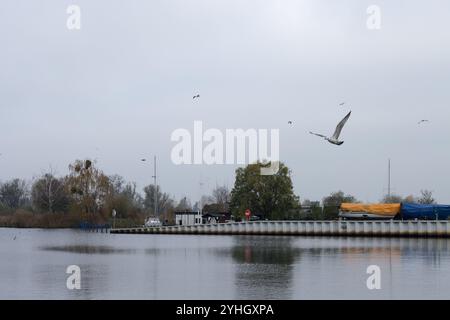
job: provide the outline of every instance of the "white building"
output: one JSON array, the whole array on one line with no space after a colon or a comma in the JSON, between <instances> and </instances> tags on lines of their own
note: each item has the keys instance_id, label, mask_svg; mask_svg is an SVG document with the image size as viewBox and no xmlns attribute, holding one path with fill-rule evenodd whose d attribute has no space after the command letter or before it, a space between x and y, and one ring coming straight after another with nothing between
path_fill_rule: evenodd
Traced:
<instances>
[{"instance_id":1,"label":"white building","mask_svg":"<svg viewBox=\"0 0 450 320\"><path fill-rule=\"evenodd\" d=\"M199 211L197 212L175 212L175 221L176 225L193 225L202 224L202 215Z\"/></svg>"}]
</instances>

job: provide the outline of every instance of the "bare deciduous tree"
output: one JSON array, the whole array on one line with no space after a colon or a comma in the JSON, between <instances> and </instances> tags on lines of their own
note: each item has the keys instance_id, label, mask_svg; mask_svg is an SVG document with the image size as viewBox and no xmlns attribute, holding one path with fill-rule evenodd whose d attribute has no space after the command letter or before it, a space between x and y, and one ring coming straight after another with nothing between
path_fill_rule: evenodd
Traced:
<instances>
[{"instance_id":1,"label":"bare deciduous tree","mask_svg":"<svg viewBox=\"0 0 450 320\"><path fill-rule=\"evenodd\" d=\"M31 195L32 202L34 207L39 210L53 213L54 212L61 212L66 211L69 204L69 198L66 192L65 187L65 183L64 179L55 177L52 172L43 174L32 186Z\"/></svg>"},{"instance_id":2,"label":"bare deciduous tree","mask_svg":"<svg viewBox=\"0 0 450 320\"><path fill-rule=\"evenodd\" d=\"M389 204L396 203L400 203L404 200L403 199L401 196L393 194L389 194L391 195L385 195L381 201L382 203Z\"/></svg>"},{"instance_id":3,"label":"bare deciduous tree","mask_svg":"<svg viewBox=\"0 0 450 320\"><path fill-rule=\"evenodd\" d=\"M105 201L111 189L109 177L105 175L102 171L95 167L91 160L82 161L77 159L74 163L69 166L70 172L69 176L67 178L67 182L66 186L74 201L81 209L84 213L98 213L101 208L105 203Z\"/></svg>"},{"instance_id":4,"label":"bare deciduous tree","mask_svg":"<svg viewBox=\"0 0 450 320\"><path fill-rule=\"evenodd\" d=\"M322 201L324 206L327 206L338 207L343 203L352 203L357 201L355 197L351 195L347 194L347 195L342 191L338 191L332 193L328 196L324 198L323 199Z\"/></svg>"},{"instance_id":5,"label":"bare deciduous tree","mask_svg":"<svg viewBox=\"0 0 450 320\"><path fill-rule=\"evenodd\" d=\"M27 184L24 180L18 179L14 179L4 183L0 185L0 202L5 206L12 209L16 209L28 203L29 201L29 192Z\"/></svg>"},{"instance_id":6,"label":"bare deciduous tree","mask_svg":"<svg viewBox=\"0 0 450 320\"><path fill-rule=\"evenodd\" d=\"M144 208L152 215L156 215L154 207L155 195L156 191L157 200L157 214L159 215L164 214L172 209L174 205L174 200L170 196L170 195L166 193L161 191L159 185L155 191L155 187L152 183L144 188Z\"/></svg>"},{"instance_id":7,"label":"bare deciduous tree","mask_svg":"<svg viewBox=\"0 0 450 320\"><path fill-rule=\"evenodd\" d=\"M218 186L213 190L212 195L212 197L214 201L222 211L228 211L229 204L230 198L230 193L229 189L225 186Z\"/></svg>"},{"instance_id":8,"label":"bare deciduous tree","mask_svg":"<svg viewBox=\"0 0 450 320\"><path fill-rule=\"evenodd\" d=\"M434 198L433 197L432 191L428 190L421 190L421 195L418 199L418 203L423 204L435 204L436 202Z\"/></svg>"},{"instance_id":9,"label":"bare deciduous tree","mask_svg":"<svg viewBox=\"0 0 450 320\"><path fill-rule=\"evenodd\" d=\"M175 209L175 211L192 211L192 206L190 201L187 197L183 197L178 204Z\"/></svg>"}]
</instances>

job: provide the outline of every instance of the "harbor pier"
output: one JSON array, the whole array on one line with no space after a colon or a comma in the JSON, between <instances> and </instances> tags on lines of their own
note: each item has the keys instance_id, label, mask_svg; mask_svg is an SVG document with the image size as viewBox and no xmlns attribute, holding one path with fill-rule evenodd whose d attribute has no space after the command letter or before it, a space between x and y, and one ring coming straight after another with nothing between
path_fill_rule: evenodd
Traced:
<instances>
[{"instance_id":1,"label":"harbor pier","mask_svg":"<svg viewBox=\"0 0 450 320\"><path fill-rule=\"evenodd\" d=\"M205 224L150 227L143 227L111 229L109 233L116 234L188 234L211 235L279 235L318 236L361 236L374 237L378 236L389 237L450 237L450 223L446 220L421 220L415 221L411 220L407 221L395 220L363 220L359 221L347 220L340 220L338 221L260 221Z\"/></svg>"}]
</instances>

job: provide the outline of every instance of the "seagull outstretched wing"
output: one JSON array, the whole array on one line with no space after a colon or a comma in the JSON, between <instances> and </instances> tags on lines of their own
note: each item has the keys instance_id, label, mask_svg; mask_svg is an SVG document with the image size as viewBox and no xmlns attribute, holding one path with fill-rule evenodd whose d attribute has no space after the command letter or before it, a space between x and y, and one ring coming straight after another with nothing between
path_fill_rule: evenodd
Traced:
<instances>
[{"instance_id":1,"label":"seagull outstretched wing","mask_svg":"<svg viewBox=\"0 0 450 320\"><path fill-rule=\"evenodd\" d=\"M310 131L309 133L313 135L314 135L324 138L328 138L326 136L316 133Z\"/></svg>"},{"instance_id":2,"label":"seagull outstretched wing","mask_svg":"<svg viewBox=\"0 0 450 320\"><path fill-rule=\"evenodd\" d=\"M337 126L335 131L332 137L333 139L338 140L338 139L343 128L345 124L349 118L351 114L351 110L340 122Z\"/></svg>"}]
</instances>

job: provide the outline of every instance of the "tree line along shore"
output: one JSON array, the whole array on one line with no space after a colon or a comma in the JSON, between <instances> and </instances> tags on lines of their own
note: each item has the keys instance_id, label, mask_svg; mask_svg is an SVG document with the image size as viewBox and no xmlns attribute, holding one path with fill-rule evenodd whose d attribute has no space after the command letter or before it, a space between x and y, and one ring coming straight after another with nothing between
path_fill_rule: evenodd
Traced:
<instances>
[{"instance_id":1,"label":"tree line along shore","mask_svg":"<svg viewBox=\"0 0 450 320\"><path fill-rule=\"evenodd\" d=\"M275 175L260 175L260 169L268 164L258 162L236 170L234 185L230 191L227 186L216 186L209 195L204 195L192 205L190 198L184 197L177 201L170 194L151 184L144 187L142 193L137 190L136 183L127 181L118 174L108 175L98 168L95 162L88 159L75 161L68 166L68 174L64 176L56 176L52 171L44 173L30 182L20 179L13 179L0 183L0 227L35 228L76 228L83 224L92 224L103 225L112 223L112 210L116 211L115 227L130 227L142 225L147 216L157 216L167 225L174 224L174 213L181 211L201 211L205 213L230 212L235 218L243 218L246 210L250 209L252 213L269 220L330 220L337 219L339 205L344 202L359 202L355 197L340 191L333 192L319 201L301 200L294 193L290 169L281 162L279 170ZM418 198L411 195L404 198L397 195L386 195L379 201L384 203L413 202L428 204L435 203L431 191L423 190ZM157 206L155 213L155 193Z\"/></svg>"}]
</instances>

